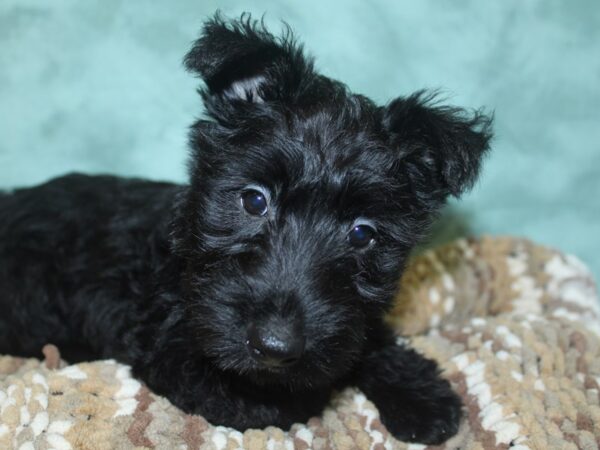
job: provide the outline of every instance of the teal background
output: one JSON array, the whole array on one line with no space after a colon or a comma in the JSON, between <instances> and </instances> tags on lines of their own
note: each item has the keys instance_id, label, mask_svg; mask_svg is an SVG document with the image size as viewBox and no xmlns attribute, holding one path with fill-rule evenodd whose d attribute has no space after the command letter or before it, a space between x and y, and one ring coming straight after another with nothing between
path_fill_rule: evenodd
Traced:
<instances>
[{"instance_id":1,"label":"teal background","mask_svg":"<svg viewBox=\"0 0 600 450\"><path fill-rule=\"evenodd\" d=\"M353 89L383 102L421 88L439 88L452 103L470 107L485 106L496 113L496 138L482 178L472 193L449 207L436 228L434 243L462 234L506 234L524 236L576 254L600 274L600 2L546 0L486 2L476 0L442 1L330 1L319 0L239 2L235 1L31 0L0 0L0 187L31 185L68 171L103 172L184 181L187 125L202 112L200 101L194 90L198 82L182 70L181 60L205 17L219 8L233 17L246 9L259 16L266 11L266 22L278 30L281 19L289 22L317 60L317 67L330 76L342 79Z\"/></svg>"}]
</instances>

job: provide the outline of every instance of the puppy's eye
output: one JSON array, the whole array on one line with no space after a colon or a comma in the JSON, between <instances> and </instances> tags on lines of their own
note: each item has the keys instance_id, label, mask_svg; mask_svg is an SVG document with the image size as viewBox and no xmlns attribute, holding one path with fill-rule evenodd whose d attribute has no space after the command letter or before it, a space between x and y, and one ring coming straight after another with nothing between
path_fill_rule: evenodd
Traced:
<instances>
[{"instance_id":1,"label":"puppy's eye","mask_svg":"<svg viewBox=\"0 0 600 450\"><path fill-rule=\"evenodd\" d=\"M362 225L355 225L351 230L348 235L348 240L351 245L356 248L364 248L373 242L376 232L374 228L368 225L360 224Z\"/></svg>"},{"instance_id":2,"label":"puppy's eye","mask_svg":"<svg viewBox=\"0 0 600 450\"><path fill-rule=\"evenodd\" d=\"M267 213L268 209L267 199L264 194L256 190L250 189L243 192L241 198L242 205L247 212L252 215L257 216L263 216Z\"/></svg>"}]
</instances>

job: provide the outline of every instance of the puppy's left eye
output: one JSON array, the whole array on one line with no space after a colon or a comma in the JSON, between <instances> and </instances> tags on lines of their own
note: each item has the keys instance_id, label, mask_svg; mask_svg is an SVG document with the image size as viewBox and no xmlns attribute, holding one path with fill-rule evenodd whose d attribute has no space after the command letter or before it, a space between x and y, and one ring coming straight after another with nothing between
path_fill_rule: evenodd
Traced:
<instances>
[{"instance_id":1,"label":"puppy's left eye","mask_svg":"<svg viewBox=\"0 0 600 450\"><path fill-rule=\"evenodd\" d=\"M374 240L376 232L374 228L368 225L363 224L359 224L354 226L351 230L348 235L348 240L351 245L356 248L364 248L371 244Z\"/></svg>"},{"instance_id":2,"label":"puppy's left eye","mask_svg":"<svg viewBox=\"0 0 600 450\"><path fill-rule=\"evenodd\" d=\"M242 205L247 212L252 215L257 216L263 216L267 213L268 209L268 205L267 200L265 195L259 191L252 189L248 189L242 193L241 199Z\"/></svg>"}]
</instances>

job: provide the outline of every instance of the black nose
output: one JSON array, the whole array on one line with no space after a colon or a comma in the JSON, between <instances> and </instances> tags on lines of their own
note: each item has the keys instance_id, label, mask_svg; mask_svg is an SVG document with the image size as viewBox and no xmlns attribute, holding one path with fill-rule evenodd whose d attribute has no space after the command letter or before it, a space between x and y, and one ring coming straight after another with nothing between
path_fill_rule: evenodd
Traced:
<instances>
[{"instance_id":1,"label":"black nose","mask_svg":"<svg viewBox=\"0 0 600 450\"><path fill-rule=\"evenodd\" d=\"M255 360L268 367L286 367L295 364L299 359L303 353L305 341L304 336L297 326L289 325L279 323L260 327L253 324L248 328L248 338L246 342L250 354Z\"/></svg>"}]
</instances>

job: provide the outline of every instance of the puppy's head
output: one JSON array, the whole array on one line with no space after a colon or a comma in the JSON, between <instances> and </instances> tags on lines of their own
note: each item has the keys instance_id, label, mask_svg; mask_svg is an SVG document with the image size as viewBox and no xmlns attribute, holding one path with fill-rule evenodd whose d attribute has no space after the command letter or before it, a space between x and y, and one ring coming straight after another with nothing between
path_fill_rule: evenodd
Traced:
<instances>
[{"instance_id":1,"label":"puppy's head","mask_svg":"<svg viewBox=\"0 0 600 450\"><path fill-rule=\"evenodd\" d=\"M381 107L363 96L352 94L343 84L318 74L289 33L278 39L248 17L229 22L217 17L207 23L185 61L187 68L201 77L206 85L200 90L208 116L194 124L191 131L191 182L177 214L174 236L174 248L187 262L187 319L194 347L222 369L247 375L258 383L280 383L298 388L323 385L346 373L357 362L373 328L378 326L392 299L404 262L411 248L422 236L434 214L451 195L457 197L474 183L490 138L490 119L478 113L470 114L461 109L436 105L424 92L396 99Z\"/></svg>"}]
</instances>

